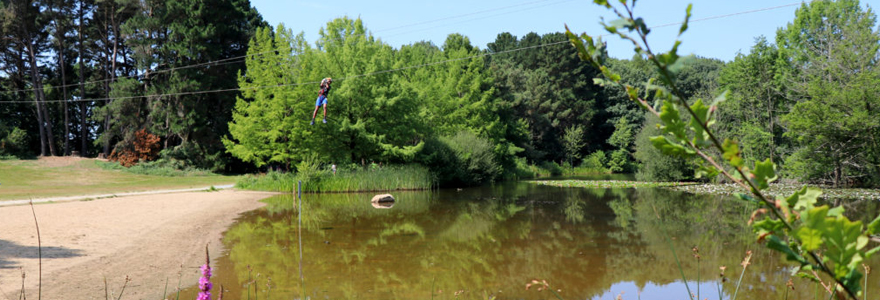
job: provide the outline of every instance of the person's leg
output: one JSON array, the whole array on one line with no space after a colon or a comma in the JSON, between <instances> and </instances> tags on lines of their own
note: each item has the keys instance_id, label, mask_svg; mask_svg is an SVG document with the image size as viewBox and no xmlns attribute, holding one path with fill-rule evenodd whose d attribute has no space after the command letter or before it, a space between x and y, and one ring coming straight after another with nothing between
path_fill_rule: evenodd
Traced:
<instances>
[{"instance_id":1,"label":"person's leg","mask_svg":"<svg viewBox=\"0 0 880 300\"><path fill-rule=\"evenodd\" d=\"M327 108L326 99L323 105L323 123L326 123L326 118L327 110L326 106Z\"/></svg>"},{"instance_id":2,"label":"person's leg","mask_svg":"<svg viewBox=\"0 0 880 300\"><path fill-rule=\"evenodd\" d=\"M312 125L314 124L314 120L316 116L317 112L320 107L322 103L322 97L324 96L319 96L316 101L315 109L313 113L312 119L310 123L310 125Z\"/></svg>"}]
</instances>

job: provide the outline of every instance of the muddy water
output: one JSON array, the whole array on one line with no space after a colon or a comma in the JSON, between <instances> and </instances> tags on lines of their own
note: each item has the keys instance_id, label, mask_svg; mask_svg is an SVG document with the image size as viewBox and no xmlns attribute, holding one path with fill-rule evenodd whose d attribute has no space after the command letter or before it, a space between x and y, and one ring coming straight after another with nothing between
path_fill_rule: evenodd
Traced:
<instances>
[{"instance_id":1,"label":"muddy water","mask_svg":"<svg viewBox=\"0 0 880 300\"><path fill-rule=\"evenodd\" d=\"M297 210L294 198L285 196L270 198L268 207L245 214L224 236L228 252L219 257L214 270L215 298L222 283L225 299L529 299L556 299L554 292L564 299L653 299L686 299L689 291L703 299L730 299L743 270L740 265L747 250L754 251L744 275L737 299L816 299L817 286L802 279L794 279L794 290L786 289L790 268L779 256L754 243L746 221L754 208L732 199L685 194L661 189L594 189L550 187L521 182L469 189L393 193L397 200L391 208L376 208L369 203L372 194L304 194L302 212L302 280L300 270ZM846 209L866 216L878 214L877 203L860 203ZM868 288L880 293L880 277L871 274ZM195 298L196 288L192 286L182 294L181 299ZM542 284L526 286L536 279L550 286L539 290ZM880 270L880 264L875 257L869 264ZM720 266L727 266L723 280L720 275ZM699 260L694 256L693 247L698 248ZM687 280L682 279L678 263Z\"/></svg>"}]
</instances>

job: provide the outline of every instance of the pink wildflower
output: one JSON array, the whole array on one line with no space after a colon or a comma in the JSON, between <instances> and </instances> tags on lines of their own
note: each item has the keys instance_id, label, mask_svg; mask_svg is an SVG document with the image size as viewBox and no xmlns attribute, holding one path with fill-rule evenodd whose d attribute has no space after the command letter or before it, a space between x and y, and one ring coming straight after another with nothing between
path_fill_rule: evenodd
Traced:
<instances>
[{"instance_id":1,"label":"pink wildflower","mask_svg":"<svg viewBox=\"0 0 880 300\"><path fill-rule=\"evenodd\" d=\"M202 276L199 280L199 289L200 291L197 298L199 300L211 300L211 295L210 291L213 285L210 281L210 277L212 276L210 265L206 264L201 267Z\"/></svg>"}]
</instances>

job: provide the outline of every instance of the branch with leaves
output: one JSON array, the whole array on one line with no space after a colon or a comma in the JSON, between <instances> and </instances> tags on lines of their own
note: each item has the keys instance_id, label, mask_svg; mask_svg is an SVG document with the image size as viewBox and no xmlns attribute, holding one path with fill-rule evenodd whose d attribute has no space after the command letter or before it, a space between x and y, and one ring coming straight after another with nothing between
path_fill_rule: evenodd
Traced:
<instances>
[{"instance_id":1,"label":"branch with leaves","mask_svg":"<svg viewBox=\"0 0 880 300\"><path fill-rule=\"evenodd\" d=\"M603 86L614 85L623 88L630 99L646 110L660 118L663 135L650 138L652 144L664 154L694 159L698 162L697 175L709 177L724 176L748 192L737 194L738 199L756 203L763 207L755 211L750 221L759 243L785 255L786 259L800 264L791 275L821 281L814 270L829 275L836 283L833 291L837 296L855 299L861 292L860 280L863 275L859 272L862 262L878 251L880 247L867 250L870 235L880 232L880 216L866 226L859 221L853 222L843 215L844 207L815 206L821 190L805 187L786 198L770 199L761 192L777 179L776 166L770 159L756 162L752 169L744 164L738 142L728 139L722 141L709 129L714 123L713 114L718 108L718 104L726 99L727 92L722 93L708 106L699 98L690 105L678 88L676 80L678 74L693 56L679 56L680 35L687 30L692 6L687 7L685 18L672 49L667 52L655 53L648 44L647 37L651 30L643 19L634 16L635 0L620 0L622 9L613 6L606 0L594 0L594 3L613 11L619 19L602 24L606 31L632 43L636 54L646 58L655 66L660 84L649 79L643 93L636 87L623 83L620 75L612 72L606 63L607 54L606 45L601 39L586 34L576 35L566 26L566 33L580 58L601 71L603 78L594 78L595 83ZM654 104L650 104L646 99L653 93ZM689 123L682 116L682 112L690 117ZM762 215L763 219L754 221Z\"/></svg>"}]
</instances>

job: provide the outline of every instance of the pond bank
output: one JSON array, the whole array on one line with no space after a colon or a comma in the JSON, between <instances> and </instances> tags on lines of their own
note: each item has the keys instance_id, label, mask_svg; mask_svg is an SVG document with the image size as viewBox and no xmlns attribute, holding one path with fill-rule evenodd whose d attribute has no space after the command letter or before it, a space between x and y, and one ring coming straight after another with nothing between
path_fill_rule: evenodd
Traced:
<instances>
[{"instance_id":1,"label":"pond bank","mask_svg":"<svg viewBox=\"0 0 880 300\"><path fill-rule=\"evenodd\" d=\"M704 184L689 182L650 182L607 180L547 180L545 181L531 181L535 183L545 185L561 187L606 188L647 188L660 187L695 194L704 194L728 196L732 196L736 193L748 192L734 184ZM835 188L819 187L822 191L820 198L827 200L843 199L856 200L880 200L880 189ZM799 190L804 186L811 186L800 184L772 184L769 189L762 192L769 197L787 197Z\"/></svg>"},{"instance_id":2,"label":"pond bank","mask_svg":"<svg viewBox=\"0 0 880 300\"><path fill-rule=\"evenodd\" d=\"M204 263L204 248L207 243L213 256L221 254L220 236L241 213L264 206L259 200L274 194L262 192L224 190L216 192L194 192L154 195L144 195L42 205L34 206L39 223L42 246L42 295L44 299L82 299L103 298L105 277L110 290L117 296L127 275L131 278L124 292L123 299L161 298L167 278L169 294L177 288L178 273L182 275L181 287L194 284L199 277L198 266ZM21 270L27 274L25 284L28 298L37 297L38 268L37 237L30 206L0 207L0 228L4 229L0 234L0 290L5 295L1 298L17 299L21 288Z\"/></svg>"}]
</instances>

